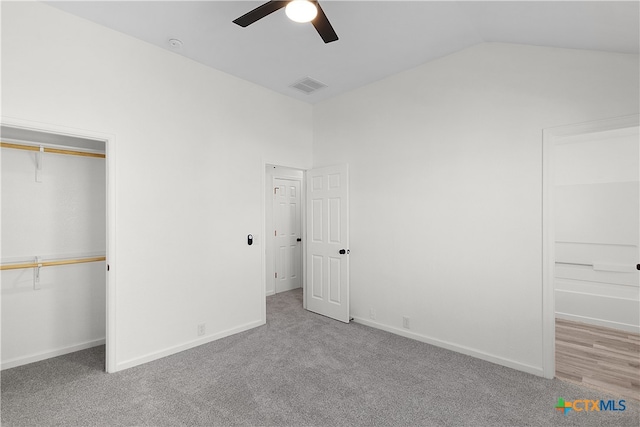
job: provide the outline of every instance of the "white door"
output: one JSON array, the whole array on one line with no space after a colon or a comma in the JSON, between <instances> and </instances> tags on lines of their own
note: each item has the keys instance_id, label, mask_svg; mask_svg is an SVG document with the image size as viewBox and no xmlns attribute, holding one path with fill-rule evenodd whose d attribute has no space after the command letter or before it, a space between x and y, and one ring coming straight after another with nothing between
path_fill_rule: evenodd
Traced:
<instances>
[{"instance_id":1,"label":"white door","mask_svg":"<svg viewBox=\"0 0 640 427\"><path fill-rule=\"evenodd\" d=\"M307 264L307 278L306 301L308 310L348 323L350 319L349 308L349 229L348 169L346 164L307 171Z\"/></svg>"},{"instance_id":2,"label":"white door","mask_svg":"<svg viewBox=\"0 0 640 427\"><path fill-rule=\"evenodd\" d=\"M302 257L301 244L301 182L297 180L274 178L274 218L275 228L274 232L275 250L275 292L277 293L301 287L302 283L301 274Z\"/></svg>"}]
</instances>

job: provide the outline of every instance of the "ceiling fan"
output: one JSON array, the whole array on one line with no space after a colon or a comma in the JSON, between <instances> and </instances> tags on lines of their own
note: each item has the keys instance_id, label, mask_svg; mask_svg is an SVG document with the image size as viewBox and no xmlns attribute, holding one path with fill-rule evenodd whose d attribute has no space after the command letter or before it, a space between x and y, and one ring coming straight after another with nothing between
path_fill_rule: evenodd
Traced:
<instances>
[{"instance_id":1,"label":"ceiling fan","mask_svg":"<svg viewBox=\"0 0 640 427\"><path fill-rule=\"evenodd\" d=\"M286 13L289 18L297 22L311 22L325 43L329 43L338 40L338 37L324 12L316 0L300 0L278 1L272 0L254 9L233 21L235 23L240 26L245 27L286 6Z\"/></svg>"}]
</instances>

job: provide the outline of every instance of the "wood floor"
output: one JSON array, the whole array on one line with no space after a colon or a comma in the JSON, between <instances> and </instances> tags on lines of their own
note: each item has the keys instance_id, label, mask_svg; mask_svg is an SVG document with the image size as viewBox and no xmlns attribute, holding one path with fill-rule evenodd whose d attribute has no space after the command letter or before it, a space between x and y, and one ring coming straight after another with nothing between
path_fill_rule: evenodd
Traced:
<instances>
[{"instance_id":1,"label":"wood floor","mask_svg":"<svg viewBox=\"0 0 640 427\"><path fill-rule=\"evenodd\" d=\"M556 319L556 378L566 380L628 398L640 400L640 335L623 331L560 319Z\"/></svg>"}]
</instances>

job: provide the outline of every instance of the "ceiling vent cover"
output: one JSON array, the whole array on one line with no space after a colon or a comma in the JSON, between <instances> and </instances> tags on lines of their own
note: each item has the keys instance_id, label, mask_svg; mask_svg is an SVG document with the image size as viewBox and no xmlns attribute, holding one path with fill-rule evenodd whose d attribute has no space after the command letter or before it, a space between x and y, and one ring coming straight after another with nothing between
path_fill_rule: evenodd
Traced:
<instances>
[{"instance_id":1,"label":"ceiling vent cover","mask_svg":"<svg viewBox=\"0 0 640 427\"><path fill-rule=\"evenodd\" d=\"M306 77L289 86L300 91L306 94L310 94L316 91L327 87L327 85L323 83L313 79L309 77Z\"/></svg>"}]
</instances>

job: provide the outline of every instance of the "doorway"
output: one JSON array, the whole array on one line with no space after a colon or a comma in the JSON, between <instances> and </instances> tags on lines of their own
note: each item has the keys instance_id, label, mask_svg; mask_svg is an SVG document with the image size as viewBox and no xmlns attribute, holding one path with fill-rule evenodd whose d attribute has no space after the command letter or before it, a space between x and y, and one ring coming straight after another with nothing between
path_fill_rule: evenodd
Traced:
<instances>
[{"instance_id":1,"label":"doorway","mask_svg":"<svg viewBox=\"0 0 640 427\"><path fill-rule=\"evenodd\" d=\"M265 168L266 183L265 194L265 232L266 292L267 296L303 287L303 211L304 171L297 169L267 164Z\"/></svg>"},{"instance_id":2,"label":"doorway","mask_svg":"<svg viewBox=\"0 0 640 427\"><path fill-rule=\"evenodd\" d=\"M114 257L113 197L114 185L113 166L114 139L112 135L84 132L56 126L2 118L3 201L2 304L3 369L14 367L97 346L106 345L103 369L115 373L114 324L114 279L106 272Z\"/></svg>"},{"instance_id":3,"label":"doorway","mask_svg":"<svg viewBox=\"0 0 640 427\"><path fill-rule=\"evenodd\" d=\"M640 274L638 270L640 234L640 151L638 135L638 116L633 116L544 130L543 215L543 348L544 377L556 377L621 393L620 384L624 383L624 378L615 378L612 372L631 368L624 365L624 357L637 360L637 352L618 358L625 347L631 348L640 328L639 296ZM589 361L588 349L594 349L600 361ZM606 354L607 346L616 346L616 353ZM603 361L608 365L602 372L598 371ZM634 393L633 384L629 383L628 392ZM627 372L626 379L635 374Z\"/></svg>"},{"instance_id":4,"label":"doorway","mask_svg":"<svg viewBox=\"0 0 640 427\"><path fill-rule=\"evenodd\" d=\"M263 204L265 221L265 254L264 263L266 296L273 295L279 292L298 288L302 289L303 308L321 315L347 323L351 320L349 312L350 297L349 284L349 181L348 164L342 164L306 170L287 168L265 163L265 200ZM263 318L266 323L266 310ZM281 281L282 274L287 275Z\"/></svg>"}]
</instances>

